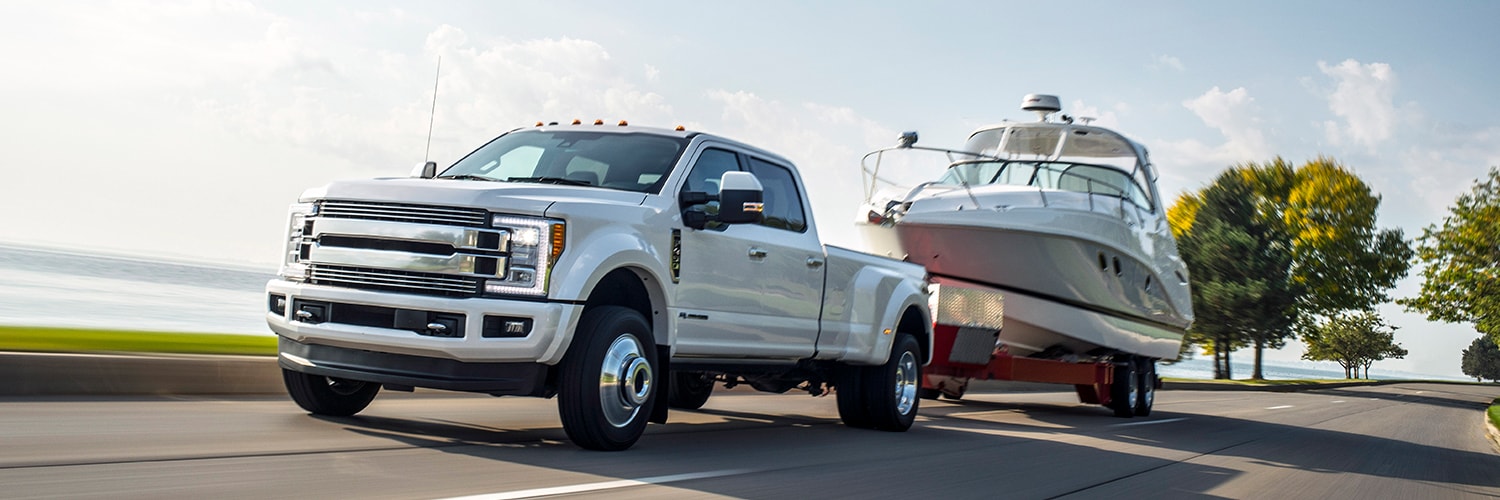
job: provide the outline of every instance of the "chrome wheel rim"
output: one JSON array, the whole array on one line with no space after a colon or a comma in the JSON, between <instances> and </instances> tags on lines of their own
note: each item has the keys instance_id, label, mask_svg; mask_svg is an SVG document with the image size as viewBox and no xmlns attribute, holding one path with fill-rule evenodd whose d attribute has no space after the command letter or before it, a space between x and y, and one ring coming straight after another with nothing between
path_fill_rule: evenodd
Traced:
<instances>
[{"instance_id":1,"label":"chrome wheel rim","mask_svg":"<svg viewBox=\"0 0 1500 500\"><path fill-rule=\"evenodd\" d=\"M1144 406L1148 408L1154 404L1154 376L1148 374L1146 377L1146 383L1141 388L1142 395Z\"/></svg>"},{"instance_id":2,"label":"chrome wheel rim","mask_svg":"<svg viewBox=\"0 0 1500 500\"><path fill-rule=\"evenodd\" d=\"M896 364L894 395L896 399L896 408L899 414L906 415L915 409L919 385L918 380L918 368L915 356L911 351L904 351Z\"/></svg>"},{"instance_id":3,"label":"chrome wheel rim","mask_svg":"<svg viewBox=\"0 0 1500 500\"><path fill-rule=\"evenodd\" d=\"M654 383L654 375L649 362L645 357L643 347L635 336L626 334L617 338L606 351L600 370L599 391L602 413L609 424L617 428L624 427L632 422L649 399Z\"/></svg>"}]
</instances>

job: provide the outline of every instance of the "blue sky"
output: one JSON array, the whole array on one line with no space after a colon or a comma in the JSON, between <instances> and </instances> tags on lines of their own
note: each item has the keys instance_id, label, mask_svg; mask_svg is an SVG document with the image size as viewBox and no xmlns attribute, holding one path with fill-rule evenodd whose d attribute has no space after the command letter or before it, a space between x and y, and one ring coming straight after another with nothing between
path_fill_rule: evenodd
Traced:
<instances>
[{"instance_id":1,"label":"blue sky","mask_svg":"<svg viewBox=\"0 0 1500 500\"><path fill-rule=\"evenodd\" d=\"M443 58L431 157L444 165L501 131L539 121L601 118L722 133L782 153L802 166L825 240L853 247L859 156L891 143L902 130L919 130L924 144L957 146L973 128L1004 119L1030 119L1017 109L1022 94L1057 93L1070 114L1092 116L1148 145L1161 171L1164 196L1199 187L1229 164L1282 156L1297 163L1323 153L1343 161L1384 197L1380 223L1415 236L1500 158L1500 103L1492 94L1500 75L1499 3L1493 2L1073 2L763 2L729 3L604 2L6 2L0 3L0 128L7 181L0 185L0 241L158 255L270 267L279 253L285 206L305 188L342 178L405 174L424 154L435 64ZM1438 325L1390 307L1381 311L1403 328L1397 336L1413 355L1376 367L1457 376L1458 353L1475 335L1466 325ZM1302 350L1294 345L1272 359L1295 360ZM1415 294L1417 280L1407 279L1395 295Z\"/></svg>"}]
</instances>

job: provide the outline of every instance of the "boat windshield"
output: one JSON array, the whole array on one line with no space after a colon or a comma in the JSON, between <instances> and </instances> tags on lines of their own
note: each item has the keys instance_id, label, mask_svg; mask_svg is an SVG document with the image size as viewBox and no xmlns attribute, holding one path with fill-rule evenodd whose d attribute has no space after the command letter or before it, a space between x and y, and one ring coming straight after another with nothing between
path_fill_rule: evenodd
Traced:
<instances>
[{"instance_id":1,"label":"boat windshield","mask_svg":"<svg viewBox=\"0 0 1500 500\"><path fill-rule=\"evenodd\" d=\"M970 160L953 163L937 184L978 186L985 185L1011 185L1095 194L1126 199L1145 209L1152 209L1152 202L1146 191L1126 172L1115 167L1082 163L1047 161L1021 161Z\"/></svg>"}]
</instances>

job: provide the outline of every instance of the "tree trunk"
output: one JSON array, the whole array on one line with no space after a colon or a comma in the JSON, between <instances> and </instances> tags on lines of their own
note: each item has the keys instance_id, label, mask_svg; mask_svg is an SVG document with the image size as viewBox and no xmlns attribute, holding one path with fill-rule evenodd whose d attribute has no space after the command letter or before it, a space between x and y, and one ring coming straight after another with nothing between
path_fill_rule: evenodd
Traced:
<instances>
[{"instance_id":1,"label":"tree trunk","mask_svg":"<svg viewBox=\"0 0 1500 500\"><path fill-rule=\"evenodd\" d=\"M1227 349L1224 353L1224 379L1232 379L1232 373L1230 355L1230 353Z\"/></svg>"},{"instance_id":2,"label":"tree trunk","mask_svg":"<svg viewBox=\"0 0 1500 500\"><path fill-rule=\"evenodd\" d=\"M1257 339L1255 345L1253 371L1251 378L1255 380L1264 380L1262 368L1263 351L1265 346L1263 340Z\"/></svg>"}]
</instances>

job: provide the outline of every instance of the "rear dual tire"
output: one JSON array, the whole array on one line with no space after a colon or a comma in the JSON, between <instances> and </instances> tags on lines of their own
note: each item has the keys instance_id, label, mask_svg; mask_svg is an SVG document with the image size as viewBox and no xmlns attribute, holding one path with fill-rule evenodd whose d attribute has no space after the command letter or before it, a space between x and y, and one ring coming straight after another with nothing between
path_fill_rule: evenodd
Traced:
<instances>
[{"instance_id":1,"label":"rear dual tire","mask_svg":"<svg viewBox=\"0 0 1500 500\"><path fill-rule=\"evenodd\" d=\"M913 424L920 402L921 375L920 348L915 339L910 334L899 334L894 340L889 358L884 365L865 367L843 366L839 371L836 383L839 414L846 426L899 432L908 430Z\"/></svg>"},{"instance_id":2,"label":"rear dual tire","mask_svg":"<svg viewBox=\"0 0 1500 500\"><path fill-rule=\"evenodd\" d=\"M1156 379L1154 358L1131 357L1115 364L1114 381L1111 386L1110 403L1106 406L1111 409L1117 417L1150 416L1154 402Z\"/></svg>"}]
</instances>

